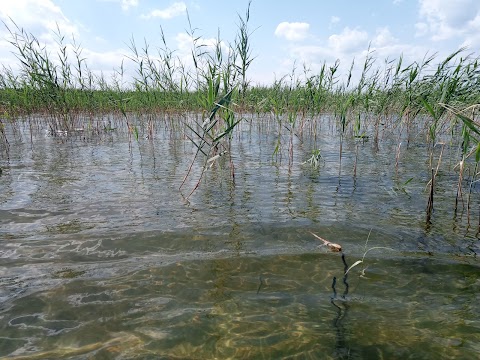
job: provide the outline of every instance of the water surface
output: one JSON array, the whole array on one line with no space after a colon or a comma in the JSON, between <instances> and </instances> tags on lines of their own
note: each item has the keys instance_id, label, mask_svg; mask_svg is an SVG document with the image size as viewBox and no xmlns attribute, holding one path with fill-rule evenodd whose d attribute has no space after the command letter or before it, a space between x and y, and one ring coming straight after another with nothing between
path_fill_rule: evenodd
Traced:
<instances>
[{"instance_id":1,"label":"water surface","mask_svg":"<svg viewBox=\"0 0 480 360\"><path fill-rule=\"evenodd\" d=\"M228 156L223 157L208 170L198 190L186 198L198 179L201 162L196 163L182 190L178 191L196 150L173 120L158 120L153 136L133 138L120 129L94 135L83 133L53 137L21 125L11 135L8 155L2 152L0 186L0 357L19 359L159 359L256 358L387 359L477 359L480 352L480 288L478 254L478 188L472 186L470 225L465 210L453 213L458 175L453 169L458 154L455 146L445 146L436 187L434 213L430 222L426 222L429 171L428 151L421 137L414 137L407 148L404 138L393 129L384 129L378 145L345 137L341 170L339 166L339 136L329 119L308 119L292 138L293 158L289 154L290 133L270 119L253 119L243 122L231 142L236 183L232 181ZM343 254L331 252L311 235L310 231L343 246ZM323 154L318 169L303 163L315 148ZM344 275L344 270L362 258L366 247L383 247L368 252L363 262ZM401 140L400 162L395 172L396 153ZM280 137L282 151L273 155ZM465 178L464 190L471 184ZM357 152L356 175L353 170Z\"/></svg>"}]
</instances>

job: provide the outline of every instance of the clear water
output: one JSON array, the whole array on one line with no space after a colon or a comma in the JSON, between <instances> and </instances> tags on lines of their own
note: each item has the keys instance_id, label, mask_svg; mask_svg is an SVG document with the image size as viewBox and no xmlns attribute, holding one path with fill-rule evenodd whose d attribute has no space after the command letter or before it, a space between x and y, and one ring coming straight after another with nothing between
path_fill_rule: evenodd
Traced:
<instances>
[{"instance_id":1,"label":"clear water","mask_svg":"<svg viewBox=\"0 0 480 360\"><path fill-rule=\"evenodd\" d=\"M288 156L289 132L270 119L254 119L243 122L232 142L232 159L235 166L235 186L232 182L227 157L209 169L197 192L185 199L197 180L201 163L196 163L182 191L178 190L195 151L190 142L184 138L177 118L157 121L153 138L132 140L121 130L96 135L78 134L67 137L47 137L43 132L20 126L10 134L9 156L2 152L0 186L0 357L18 359L374 359L478 359L480 352L480 295L478 223L478 188L472 186L470 224L465 210L453 213L458 175L454 170L457 148L445 146L436 186L434 212L430 224L425 221L429 175L428 152L420 137L413 137L407 149L395 129L382 129L378 150L373 141L357 142L347 135L344 142L341 175L338 161L339 137L329 119L309 119L293 138L293 159ZM310 231L343 246L343 254L330 252ZM303 163L315 148L321 149L322 158L317 169ZM366 247L383 247L367 252L363 262L344 275L345 268L362 259ZM398 171L394 169L398 141L402 141ZM282 142L281 152L272 157L279 135ZM357 169L354 177L353 167L357 150ZM464 180L465 203L469 182Z\"/></svg>"}]
</instances>

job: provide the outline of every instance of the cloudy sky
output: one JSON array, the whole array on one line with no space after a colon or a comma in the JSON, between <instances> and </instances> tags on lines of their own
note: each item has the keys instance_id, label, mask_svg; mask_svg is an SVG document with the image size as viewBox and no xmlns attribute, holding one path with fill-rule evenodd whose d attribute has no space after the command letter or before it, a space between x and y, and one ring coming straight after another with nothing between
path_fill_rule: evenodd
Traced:
<instances>
[{"instance_id":1,"label":"cloudy sky","mask_svg":"<svg viewBox=\"0 0 480 360\"><path fill-rule=\"evenodd\" d=\"M318 1L309 0L281 1L252 0L250 19L252 54L256 57L250 69L249 78L257 83L264 84L291 72L294 66L301 71L304 64L314 72L324 63L330 64L339 59L345 72L353 59L360 64L369 46L374 50L380 66L385 58L394 59L403 54L405 61L419 61L427 54L439 53L438 59L464 46L477 55L480 47L480 0L379 0L357 1L352 0ZM233 43L237 31L238 15L244 15L249 0L181 0L2 0L0 19L12 28L11 19L19 26L32 33L54 53L54 30L58 26L67 39L74 38L83 49L83 54L91 70L108 74L130 55L129 45L132 37L140 47L146 38L152 52L162 44L160 38L160 26L163 30L168 45L179 58L189 59L191 40L185 30L189 28L187 10L197 36L201 36L207 44L217 37L219 30L221 39L228 43ZM0 26L0 61L2 65L15 67L18 62L12 54L13 48L8 42L10 36L5 26Z\"/></svg>"}]
</instances>

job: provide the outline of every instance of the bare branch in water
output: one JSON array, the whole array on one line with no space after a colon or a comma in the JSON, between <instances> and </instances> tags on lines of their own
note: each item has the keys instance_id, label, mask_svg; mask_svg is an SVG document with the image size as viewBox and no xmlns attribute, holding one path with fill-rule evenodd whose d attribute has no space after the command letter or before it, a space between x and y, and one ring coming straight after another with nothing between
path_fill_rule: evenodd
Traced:
<instances>
[{"instance_id":1,"label":"bare branch in water","mask_svg":"<svg viewBox=\"0 0 480 360\"><path fill-rule=\"evenodd\" d=\"M334 243L331 242L317 235L312 232L310 232L311 234L319 240L323 242L323 245L327 246L331 251L336 252L341 252L342 250L342 246L338 244Z\"/></svg>"}]
</instances>

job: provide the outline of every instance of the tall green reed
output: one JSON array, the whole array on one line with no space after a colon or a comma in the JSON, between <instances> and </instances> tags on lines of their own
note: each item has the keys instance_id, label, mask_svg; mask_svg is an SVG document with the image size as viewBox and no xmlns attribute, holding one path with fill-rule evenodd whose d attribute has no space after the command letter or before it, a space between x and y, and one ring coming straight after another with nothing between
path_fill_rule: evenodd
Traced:
<instances>
[{"instance_id":1,"label":"tall green reed","mask_svg":"<svg viewBox=\"0 0 480 360\"><path fill-rule=\"evenodd\" d=\"M250 82L247 76L247 71L255 57L252 57L251 46L251 42L250 40L252 33L249 28L250 13L251 1L249 1L244 17L238 14L238 20L239 20L237 37L236 37L232 53L235 59L238 57L238 61L234 62L236 70L240 78L240 93L241 97L244 97Z\"/></svg>"}]
</instances>

